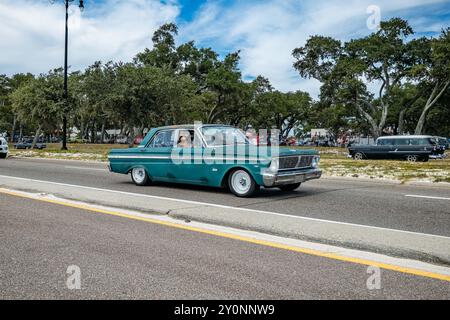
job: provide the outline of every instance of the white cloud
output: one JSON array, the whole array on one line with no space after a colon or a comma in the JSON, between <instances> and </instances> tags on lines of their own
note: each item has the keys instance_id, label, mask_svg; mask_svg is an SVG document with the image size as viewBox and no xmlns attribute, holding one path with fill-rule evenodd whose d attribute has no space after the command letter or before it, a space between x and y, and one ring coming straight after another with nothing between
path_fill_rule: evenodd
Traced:
<instances>
[{"instance_id":1,"label":"white cloud","mask_svg":"<svg viewBox=\"0 0 450 320\"><path fill-rule=\"evenodd\" d=\"M127 1L107 0L99 4L92 3L81 15L75 1L70 8L69 27L69 63L73 70L85 67L97 60L121 60L128 61L138 52L151 45L151 35L163 23L175 20L179 13L179 8L177 4L171 1L164 3L152 0L131 0ZM0 72L9 74L23 72L41 73L63 65L64 43L64 8L61 1L56 0L53 5L47 0L18 0L14 1L0 0Z\"/></svg>"},{"instance_id":2,"label":"white cloud","mask_svg":"<svg viewBox=\"0 0 450 320\"><path fill-rule=\"evenodd\" d=\"M313 96L317 96L319 89L318 81L301 79L293 68L292 49L303 45L309 36L317 34L332 36L344 40L354 37L365 35L371 32L365 24L369 16L366 12L368 5L376 5L380 7L383 20L392 13L438 2L445 2L445 0L367 0L333 1L317 0L311 1L289 0L272 0L270 1L236 1L232 6L227 2L208 1L202 8L193 22L183 27L181 35L185 40L194 39L203 44L213 43L220 46L224 50L230 50L241 49L241 67L245 77L253 77L260 74L269 78L276 88L284 91L301 90L309 91Z\"/></svg>"},{"instance_id":3,"label":"white cloud","mask_svg":"<svg viewBox=\"0 0 450 320\"><path fill-rule=\"evenodd\" d=\"M190 22L180 24L180 41L196 40L200 45L208 46L223 53L241 49L241 68L246 79L253 78L260 74L269 78L276 88L284 91L305 90L317 97L320 84L314 80L301 79L293 67L292 49L303 45L309 36L317 34L332 36L344 40L370 34L365 22L369 16L366 12L368 5L379 5L383 19L419 8L420 13L426 5L450 0L312 0L308 1L294 0L270 0L266 1L252 0L208 0ZM105 0L101 2L87 1L87 9L81 15L75 3L71 6L69 61L73 71L85 67L97 60L115 60L130 61L136 53L151 45L151 35L163 22L176 21L180 13L180 7L176 0L161 1L157 0ZM61 0L56 0L52 6L48 0L0 0L0 73L32 72L39 73L63 65L64 35L64 9ZM430 15L419 15L410 20L417 31L439 31L443 24Z\"/></svg>"}]
</instances>

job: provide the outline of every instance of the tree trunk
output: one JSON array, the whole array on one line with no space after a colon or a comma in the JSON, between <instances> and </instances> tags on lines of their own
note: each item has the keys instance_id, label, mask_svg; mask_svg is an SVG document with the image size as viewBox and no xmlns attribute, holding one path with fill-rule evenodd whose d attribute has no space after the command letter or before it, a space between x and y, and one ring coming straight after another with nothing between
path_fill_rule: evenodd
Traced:
<instances>
[{"instance_id":1,"label":"tree trunk","mask_svg":"<svg viewBox=\"0 0 450 320\"><path fill-rule=\"evenodd\" d=\"M11 133L10 142L14 143L15 142L14 140L15 136L16 122L17 120L16 115L14 115L12 128Z\"/></svg>"},{"instance_id":2,"label":"tree trunk","mask_svg":"<svg viewBox=\"0 0 450 320\"><path fill-rule=\"evenodd\" d=\"M96 135L96 126L94 122L91 127L91 143L95 144L93 143L95 143Z\"/></svg>"},{"instance_id":3,"label":"tree trunk","mask_svg":"<svg viewBox=\"0 0 450 320\"><path fill-rule=\"evenodd\" d=\"M105 121L103 121L101 129L101 144L104 144L105 132L105 125L106 127Z\"/></svg>"},{"instance_id":4,"label":"tree trunk","mask_svg":"<svg viewBox=\"0 0 450 320\"><path fill-rule=\"evenodd\" d=\"M39 136L41 132L42 125L39 125L37 130L36 131L31 147L31 150L33 150L37 142Z\"/></svg>"},{"instance_id":5,"label":"tree trunk","mask_svg":"<svg viewBox=\"0 0 450 320\"><path fill-rule=\"evenodd\" d=\"M20 123L19 132L19 141L21 141L23 136L23 125L24 124Z\"/></svg>"},{"instance_id":6,"label":"tree trunk","mask_svg":"<svg viewBox=\"0 0 450 320\"><path fill-rule=\"evenodd\" d=\"M406 109L402 109L399 114L399 117L397 130L397 134L402 135L404 131L404 116L406 112Z\"/></svg>"},{"instance_id":7,"label":"tree trunk","mask_svg":"<svg viewBox=\"0 0 450 320\"><path fill-rule=\"evenodd\" d=\"M415 131L415 135L419 135L422 134L423 129L426 119L426 118L429 108L424 108L420 117L417 124Z\"/></svg>"},{"instance_id":8,"label":"tree trunk","mask_svg":"<svg viewBox=\"0 0 450 320\"><path fill-rule=\"evenodd\" d=\"M80 134L79 138L82 140L84 138L85 128L85 122L83 121L81 121L80 128Z\"/></svg>"},{"instance_id":9,"label":"tree trunk","mask_svg":"<svg viewBox=\"0 0 450 320\"><path fill-rule=\"evenodd\" d=\"M415 131L415 135L419 135L422 134L423 129L426 119L427 114L428 112L431 108L439 99L445 91L449 85L450 81L447 81L443 86L441 90L439 92L439 82L437 82L424 108L417 124Z\"/></svg>"},{"instance_id":10,"label":"tree trunk","mask_svg":"<svg viewBox=\"0 0 450 320\"><path fill-rule=\"evenodd\" d=\"M374 118L367 112L366 112L358 102L356 102L356 106L357 108L363 116L369 123L371 125L371 129L373 136L375 140L381 135L382 126L377 124Z\"/></svg>"}]
</instances>

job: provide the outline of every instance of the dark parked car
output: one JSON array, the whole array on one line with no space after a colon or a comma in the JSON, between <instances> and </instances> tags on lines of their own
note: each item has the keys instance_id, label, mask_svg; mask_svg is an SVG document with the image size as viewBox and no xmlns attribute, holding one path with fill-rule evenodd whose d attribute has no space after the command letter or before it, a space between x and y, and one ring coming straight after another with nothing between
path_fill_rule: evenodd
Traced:
<instances>
[{"instance_id":1,"label":"dark parked car","mask_svg":"<svg viewBox=\"0 0 450 320\"><path fill-rule=\"evenodd\" d=\"M14 144L14 148L19 149L31 149L33 141L33 139L23 139L21 142ZM37 142L34 147L35 149L39 149L41 150L45 148L46 148L46 144L41 142Z\"/></svg>"},{"instance_id":2,"label":"dark parked car","mask_svg":"<svg viewBox=\"0 0 450 320\"><path fill-rule=\"evenodd\" d=\"M355 160L370 159L404 159L412 162L421 161L428 161L430 156L438 152L439 147L434 137L430 136L389 136L387 137L381 137L377 139L375 145L362 145L354 144L349 147L349 153Z\"/></svg>"}]
</instances>

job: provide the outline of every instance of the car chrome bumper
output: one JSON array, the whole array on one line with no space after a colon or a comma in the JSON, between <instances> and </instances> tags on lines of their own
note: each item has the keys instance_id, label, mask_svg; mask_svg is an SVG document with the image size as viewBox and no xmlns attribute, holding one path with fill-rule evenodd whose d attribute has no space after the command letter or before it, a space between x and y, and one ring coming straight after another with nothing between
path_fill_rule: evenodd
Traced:
<instances>
[{"instance_id":1,"label":"car chrome bumper","mask_svg":"<svg viewBox=\"0 0 450 320\"><path fill-rule=\"evenodd\" d=\"M280 172L276 174L266 173L262 175L265 188L266 187L272 187L291 184L300 183L310 180L315 179L319 179L323 173L320 169L310 169L308 170L297 171L285 172L287 173Z\"/></svg>"}]
</instances>

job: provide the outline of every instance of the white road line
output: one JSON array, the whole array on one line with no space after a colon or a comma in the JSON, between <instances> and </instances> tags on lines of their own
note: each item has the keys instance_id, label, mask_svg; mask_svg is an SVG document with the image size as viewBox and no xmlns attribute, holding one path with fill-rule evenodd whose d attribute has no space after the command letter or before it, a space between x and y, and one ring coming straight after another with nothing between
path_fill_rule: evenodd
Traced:
<instances>
[{"instance_id":1,"label":"white road line","mask_svg":"<svg viewBox=\"0 0 450 320\"><path fill-rule=\"evenodd\" d=\"M450 200L450 198L446 197L427 196L417 195L405 195L405 197L420 198L430 199L439 200Z\"/></svg>"},{"instance_id":2,"label":"white road line","mask_svg":"<svg viewBox=\"0 0 450 320\"><path fill-rule=\"evenodd\" d=\"M69 166L65 166L63 167L69 169L86 170L103 171L108 171L108 169L95 168L85 167Z\"/></svg>"},{"instance_id":3,"label":"white road line","mask_svg":"<svg viewBox=\"0 0 450 320\"><path fill-rule=\"evenodd\" d=\"M89 190L101 191L110 193L114 193L132 196L163 200L171 201L188 204L192 204L202 206L207 206L226 209L238 210L248 212L284 217L306 220L325 223L329 223L371 229L410 234L445 239L449 241L450 237L402 230L379 227L364 225L343 222L299 216L274 212L264 211L260 210L229 206L210 203L187 200L151 195L149 195L138 193L134 193L108 189L61 183L50 181L40 180L10 176L0 175L0 178L14 179L23 181L43 183L62 186L71 187Z\"/></svg>"}]
</instances>

